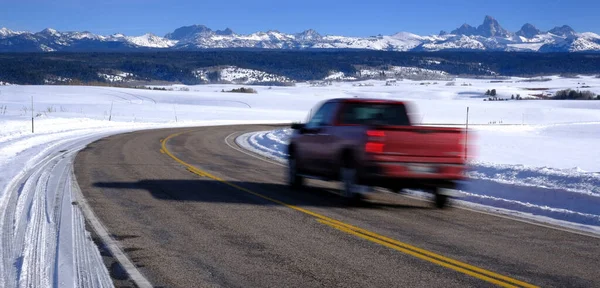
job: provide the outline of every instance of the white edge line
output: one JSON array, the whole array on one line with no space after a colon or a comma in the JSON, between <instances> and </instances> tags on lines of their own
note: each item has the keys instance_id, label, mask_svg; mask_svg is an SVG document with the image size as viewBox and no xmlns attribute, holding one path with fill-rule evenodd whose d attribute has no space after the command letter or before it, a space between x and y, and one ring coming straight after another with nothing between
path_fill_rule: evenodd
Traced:
<instances>
[{"instance_id":1,"label":"white edge line","mask_svg":"<svg viewBox=\"0 0 600 288\"><path fill-rule=\"evenodd\" d=\"M574 230L575 229L564 228L559 226L555 226L529 220L524 219L518 216L512 216L484 211L466 207L462 205L455 205L452 207L460 209L492 216L506 219L524 223L569 233L600 239L600 235L597 235L593 233ZM235 132L230 134L226 137L224 141L230 148L263 161L280 166L286 167L286 165L276 162L267 159L256 154L240 148L235 147L228 142L229 138L234 135L242 132ZM422 198L416 197L408 195L399 195L405 197L416 200L425 200Z\"/></svg>"},{"instance_id":2,"label":"white edge line","mask_svg":"<svg viewBox=\"0 0 600 288\"><path fill-rule=\"evenodd\" d=\"M107 248L124 269L134 283L141 288L150 288L154 286L146 279L133 263L120 248L117 243L110 235L107 230L96 216L90 207L87 201L84 197L77 182L75 174L73 169L71 169L72 187L77 200L78 205L84 214L89 224L100 238Z\"/></svg>"}]
</instances>

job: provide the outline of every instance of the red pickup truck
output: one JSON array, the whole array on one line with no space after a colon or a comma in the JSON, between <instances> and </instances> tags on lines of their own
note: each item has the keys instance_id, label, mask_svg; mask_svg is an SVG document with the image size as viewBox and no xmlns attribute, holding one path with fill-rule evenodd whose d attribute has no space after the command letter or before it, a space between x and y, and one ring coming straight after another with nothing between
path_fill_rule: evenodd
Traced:
<instances>
[{"instance_id":1,"label":"red pickup truck","mask_svg":"<svg viewBox=\"0 0 600 288\"><path fill-rule=\"evenodd\" d=\"M445 192L455 188L457 181L464 179L466 156L466 130L459 128L412 126L408 110L408 103L397 101L349 98L351 99L331 99L318 104L310 113L305 124L292 123L293 132L288 147L288 184L293 188L298 188L304 185L304 179L309 178L341 182L342 195L351 199L357 198L364 187L383 187L397 193L404 189L420 189L435 194L435 206L442 208L447 204L449 195Z\"/></svg>"}]
</instances>

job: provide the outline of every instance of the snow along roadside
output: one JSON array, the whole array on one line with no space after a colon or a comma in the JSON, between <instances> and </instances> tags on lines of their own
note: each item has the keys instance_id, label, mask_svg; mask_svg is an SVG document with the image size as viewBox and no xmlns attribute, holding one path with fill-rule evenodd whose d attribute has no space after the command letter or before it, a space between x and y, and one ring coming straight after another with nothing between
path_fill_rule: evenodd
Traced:
<instances>
[{"instance_id":1,"label":"snow along roadside","mask_svg":"<svg viewBox=\"0 0 600 288\"><path fill-rule=\"evenodd\" d=\"M475 163L471 169L470 175L472 180L464 183L460 188L460 200L452 200L458 208L506 217L533 224L546 223L553 226L541 225L552 228L556 226L564 227L569 231L574 230L587 235L600 236L600 216L596 207L600 207L600 197L598 189L600 185L600 175L555 169L545 168L538 169L519 165L498 165L490 163ZM272 160L282 166L287 165L286 155L287 140L291 132L288 128L269 131L262 131L246 133L236 137L236 144L244 149L268 159ZM414 190L407 190L408 195L413 198L430 199L430 194Z\"/></svg>"},{"instance_id":2,"label":"snow along roadside","mask_svg":"<svg viewBox=\"0 0 600 288\"><path fill-rule=\"evenodd\" d=\"M72 194L71 177L73 160L77 152L90 142L111 134L87 133L78 137L50 142L47 148L36 154L24 153L18 155L16 160L25 162L24 169L8 183L0 202L0 260L0 283L5 287L48 287L52 286L69 287L113 287L113 283L98 251L85 228L85 221L78 207L71 204L76 200ZM25 161L18 158L30 159Z\"/></svg>"}]
</instances>

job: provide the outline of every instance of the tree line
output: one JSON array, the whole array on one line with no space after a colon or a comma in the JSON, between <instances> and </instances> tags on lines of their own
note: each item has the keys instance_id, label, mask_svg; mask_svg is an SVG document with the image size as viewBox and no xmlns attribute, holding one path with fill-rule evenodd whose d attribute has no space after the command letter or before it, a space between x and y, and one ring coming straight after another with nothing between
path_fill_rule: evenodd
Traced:
<instances>
[{"instance_id":1,"label":"tree line","mask_svg":"<svg viewBox=\"0 0 600 288\"><path fill-rule=\"evenodd\" d=\"M552 99L563 100L600 100L600 95L597 95L590 91L583 91L568 89L564 90L561 90L556 92Z\"/></svg>"},{"instance_id":2,"label":"tree line","mask_svg":"<svg viewBox=\"0 0 600 288\"><path fill-rule=\"evenodd\" d=\"M355 74L359 67L372 67L378 69L382 67L396 66L417 67L443 71L453 75L466 75L482 77L513 76L534 76L567 73L590 74L600 74L600 54L556 53L488 52L404 52L361 50L314 50L300 51L278 50L205 50L203 51L180 51L104 53L0 53L0 81L18 84L43 84L48 77L60 77L72 79L86 83L94 81L107 82L99 74L108 71L119 71L133 73L138 80L155 80L177 82L188 84L198 84L203 82L192 73L195 69L219 66L236 66L242 68L253 69L287 77L296 81L321 80L332 71L344 72L347 76ZM218 78L218 73L208 75L211 80Z\"/></svg>"}]
</instances>

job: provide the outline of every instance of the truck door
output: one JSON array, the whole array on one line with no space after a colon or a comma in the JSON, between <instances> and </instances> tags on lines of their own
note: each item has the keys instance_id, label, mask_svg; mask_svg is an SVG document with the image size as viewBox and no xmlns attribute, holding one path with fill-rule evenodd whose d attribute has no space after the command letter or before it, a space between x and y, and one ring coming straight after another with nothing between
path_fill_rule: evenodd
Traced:
<instances>
[{"instance_id":1,"label":"truck door","mask_svg":"<svg viewBox=\"0 0 600 288\"><path fill-rule=\"evenodd\" d=\"M312 157L311 172L317 175L326 176L330 173L331 164L330 162L332 150L330 145L334 142L332 131L333 120L339 103L333 102L329 102L324 104L315 115L314 121L310 121L312 129L312 134L309 145Z\"/></svg>"}]
</instances>

